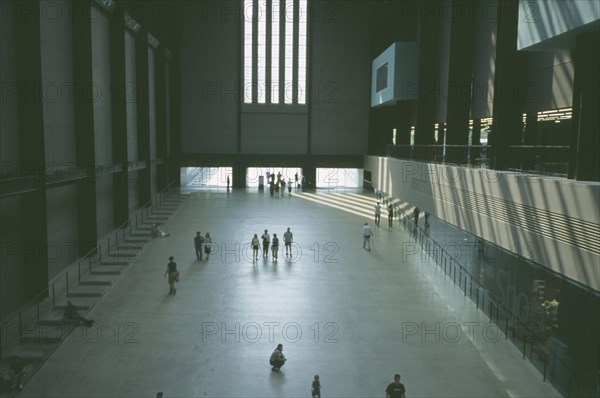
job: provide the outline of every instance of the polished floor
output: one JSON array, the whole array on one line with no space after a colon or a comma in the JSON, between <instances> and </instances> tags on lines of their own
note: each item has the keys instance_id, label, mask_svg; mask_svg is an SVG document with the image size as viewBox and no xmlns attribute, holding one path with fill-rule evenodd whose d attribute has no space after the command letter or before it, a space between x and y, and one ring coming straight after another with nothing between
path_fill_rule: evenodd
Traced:
<instances>
[{"instance_id":1,"label":"polished floor","mask_svg":"<svg viewBox=\"0 0 600 398\"><path fill-rule=\"evenodd\" d=\"M161 390L165 397L309 397L314 374L320 375L323 397L382 397L395 372L401 374L409 397L557 397L561 396L500 332L448 278L416 249L409 235L397 223L389 229L385 211L378 229L371 220L375 201L371 195L349 192L293 193L292 197L275 199L265 193L247 190L227 192L194 191L164 228L171 236L151 241L137 259L87 315L95 320L95 327L76 329L27 383L18 397L154 397ZM294 235L293 254L286 258L281 244L278 261L261 257L254 263L249 244L254 233L260 236L265 228L281 237L289 226ZM214 252L207 261L196 262L192 241L196 231L211 232ZM165 272L169 256L174 256L182 275L175 296L170 295ZM277 344L282 342L288 361L280 372L272 372L267 360ZM361 226L369 221L375 233L372 252L362 248Z\"/></svg>"}]
</instances>

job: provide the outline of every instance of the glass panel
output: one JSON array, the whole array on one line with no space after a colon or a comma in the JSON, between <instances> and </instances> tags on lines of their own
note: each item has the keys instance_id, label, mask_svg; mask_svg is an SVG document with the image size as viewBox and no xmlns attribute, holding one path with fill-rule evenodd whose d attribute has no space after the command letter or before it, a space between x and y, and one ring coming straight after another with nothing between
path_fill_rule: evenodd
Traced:
<instances>
[{"instance_id":1,"label":"glass panel","mask_svg":"<svg viewBox=\"0 0 600 398\"><path fill-rule=\"evenodd\" d=\"M253 12L253 0L244 0L244 77L244 103L252 103L252 89L251 91L253 69L252 68L252 59L253 55L252 50L252 23L254 15Z\"/></svg>"},{"instance_id":2,"label":"glass panel","mask_svg":"<svg viewBox=\"0 0 600 398\"><path fill-rule=\"evenodd\" d=\"M307 40L307 21L308 11L307 0L300 0L299 5L299 21L298 44L299 45L298 52L298 104L306 104L306 56L307 50L306 46Z\"/></svg>"},{"instance_id":3,"label":"glass panel","mask_svg":"<svg viewBox=\"0 0 600 398\"><path fill-rule=\"evenodd\" d=\"M266 28L267 16L265 12L266 10L266 2L262 2L259 4L258 27L258 35L257 39L258 43L257 56L257 103L265 103L266 95L265 91L266 85Z\"/></svg>"},{"instance_id":4,"label":"glass panel","mask_svg":"<svg viewBox=\"0 0 600 398\"><path fill-rule=\"evenodd\" d=\"M293 29L294 11L293 0L286 0L285 3L285 71L284 69L285 76L284 101L287 105L293 103L293 41L294 33Z\"/></svg>"},{"instance_id":5,"label":"glass panel","mask_svg":"<svg viewBox=\"0 0 600 398\"><path fill-rule=\"evenodd\" d=\"M229 178L231 184L232 172L232 167L188 167L186 168L181 168L185 170L186 180L184 186L191 188L227 188L227 179Z\"/></svg>"}]
</instances>

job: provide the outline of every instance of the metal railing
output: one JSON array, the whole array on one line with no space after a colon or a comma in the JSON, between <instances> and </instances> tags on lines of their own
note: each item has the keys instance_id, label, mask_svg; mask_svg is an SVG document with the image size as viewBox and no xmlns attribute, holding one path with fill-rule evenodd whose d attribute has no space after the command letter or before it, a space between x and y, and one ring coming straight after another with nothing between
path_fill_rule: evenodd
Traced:
<instances>
[{"instance_id":1,"label":"metal railing","mask_svg":"<svg viewBox=\"0 0 600 398\"><path fill-rule=\"evenodd\" d=\"M475 167L489 167L489 152L491 147L487 145L386 145L386 156L394 158L418 161L464 165Z\"/></svg>"},{"instance_id":2,"label":"metal railing","mask_svg":"<svg viewBox=\"0 0 600 398\"><path fill-rule=\"evenodd\" d=\"M131 257L120 251L120 244L128 245L127 239L137 230L147 223L152 211L165 204L171 194L170 192L173 182L155 195L155 201L151 200L139 208L124 222L116 228L97 241L96 245L54 277L48 283L48 287L26 303L22 305L10 315L1 321L2 339L1 344L3 348L12 344L30 337L39 338L47 336L34 329L30 329L30 322L36 323L43 320L51 320L57 310L62 310L61 306L57 305L58 300L66 298L73 292L73 287L79 285L85 277L91 275L93 266L101 263L104 259L109 258L113 260L131 261Z\"/></svg>"},{"instance_id":3,"label":"metal railing","mask_svg":"<svg viewBox=\"0 0 600 398\"><path fill-rule=\"evenodd\" d=\"M404 211L403 207L385 192L375 189L375 197L385 203L395 203L394 207L399 220L403 227L413 238L419 246L435 263L453 283L457 286L475 303L476 307L489 317L489 322L496 324L503 334L505 339L510 339L523 355L523 359L528 359L541 373L544 381L548 380L566 397L579 397L582 392L580 376L573 366L551 351L546 344L537 339L537 331L522 321L476 278L441 245L429 236L428 226L424 229L415 224L413 217Z\"/></svg>"},{"instance_id":4,"label":"metal railing","mask_svg":"<svg viewBox=\"0 0 600 398\"><path fill-rule=\"evenodd\" d=\"M478 167L491 168L491 152L494 147L487 145L387 145L385 149L386 157L417 161ZM567 177L570 147L557 145L511 145L507 147L511 154L511 162L507 167L507 171L517 171L552 176Z\"/></svg>"}]
</instances>

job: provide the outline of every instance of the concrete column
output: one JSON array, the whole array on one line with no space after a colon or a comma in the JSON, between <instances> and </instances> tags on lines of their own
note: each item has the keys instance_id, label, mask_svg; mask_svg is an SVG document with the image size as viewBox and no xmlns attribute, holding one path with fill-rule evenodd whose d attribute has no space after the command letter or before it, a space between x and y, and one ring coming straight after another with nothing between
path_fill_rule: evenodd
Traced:
<instances>
[{"instance_id":1,"label":"concrete column","mask_svg":"<svg viewBox=\"0 0 600 398\"><path fill-rule=\"evenodd\" d=\"M414 145L431 145L435 143L435 120L437 104L437 99L439 95L438 72L440 45L440 19L438 10L440 1L429 1L420 3L423 7L419 7L418 44L419 48L419 69L418 96L415 106L416 110L415 135ZM424 160L431 159L432 154L430 150L419 148L415 149L415 158Z\"/></svg>"},{"instance_id":2,"label":"concrete column","mask_svg":"<svg viewBox=\"0 0 600 398\"><path fill-rule=\"evenodd\" d=\"M114 181L114 221L115 225L120 225L128 219L129 215L129 208L127 156L127 139L126 106L127 97L126 86L125 53L125 27L122 18L111 18L110 31L110 45L112 96L112 123L113 161L115 165L120 165L122 170L115 172ZM123 15L122 4L117 4L114 13L115 16Z\"/></svg>"},{"instance_id":3,"label":"concrete column","mask_svg":"<svg viewBox=\"0 0 600 398\"><path fill-rule=\"evenodd\" d=\"M27 10L27 17L17 19L15 25L15 44L16 78L21 89L18 93L19 146L22 172L34 180L33 191L21 194L21 246L20 250L22 254L23 279L13 282L23 287L23 299L28 301L47 289L48 277L48 256L43 254L47 246L47 213L45 177L45 147L43 119L43 92L40 88L42 84L40 22L34 15L40 15L39 2L28 1L22 4Z\"/></svg>"},{"instance_id":4,"label":"concrete column","mask_svg":"<svg viewBox=\"0 0 600 398\"><path fill-rule=\"evenodd\" d=\"M136 79L138 83L136 88L138 127L138 148L139 160L145 163L145 167L139 171L138 175L139 203L143 205L149 202L151 198L151 176L150 139L149 102L148 81L149 77L148 66L148 31L142 26L136 38Z\"/></svg>"},{"instance_id":5,"label":"concrete column","mask_svg":"<svg viewBox=\"0 0 600 398\"><path fill-rule=\"evenodd\" d=\"M599 139L599 127L598 109L600 109L600 88L598 72L600 67L598 48L600 44L599 35L597 31L578 35L576 40L575 59L575 77L573 97L573 111L571 127L571 146L568 176L577 180L600 181L600 171L598 165L598 154L600 150Z\"/></svg>"},{"instance_id":6,"label":"concrete column","mask_svg":"<svg viewBox=\"0 0 600 398\"><path fill-rule=\"evenodd\" d=\"M521 140L522 118L523 108L518 91L519 87L522 87L521 80L526 74L526 55L518 53L516 48L517 36L518 9L519 5L517 0L507 0L498 2L499 7L498 16L496 57L494 91L493 126L491 134L492 156L493 167L498 170L505 170L511 167L515 154L508 146L519 144Z\"/></svg>"},{"instance_id":7,"label":"concrete column","mask_svg":"<svg viewBox=\"0 0 600 398\"><path fill-rule=\"evenodd\" d=\"M456 16L451 22L450 54L449 65L449 79L447 91L448 95L447 116L447 130L446 145L468 145L469 123L471 108L471 91L473 68L473 56L475 25L474 16L463 13ZM467 148L458 148L448 147L446 161L453 163L465 163L467 159ZM457 9L461 10L468 9L465 1L452 0L451 4Z\"/></svg>"}]
</instances>

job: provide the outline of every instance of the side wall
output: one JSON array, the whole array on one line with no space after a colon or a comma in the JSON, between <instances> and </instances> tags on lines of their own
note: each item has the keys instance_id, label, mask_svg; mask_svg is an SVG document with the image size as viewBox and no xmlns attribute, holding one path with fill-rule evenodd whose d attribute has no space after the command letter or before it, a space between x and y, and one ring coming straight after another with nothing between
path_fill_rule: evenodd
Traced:
<instances>
[{"instance_id":1,"label":"side wall","mask_svg":"<svg viewBox=\"0 0 600 398\"><path fill-rule=\"evenodd\" d=\"M600 201L600 184L489 170L457 167L368 156L365 160L365 170L372 172L373 186L407 202L418 205L420 209L482 238L547 267L556 272L596 290L600 290L600 211L597 205Z\"/></svg>"},{"instance_id":2,"label":"side wall","mask_svg":"<svg viewBox=\"0 0 600 398\"><path fill-rule=\"evenodd\" d=\"M46 297L48 284L94 246L95 242L128 220L129 215L141 205L139 197L150 198L179 177L168 175L167 165L172 156L165 142L169 142L168 134L176 134L171 115L172 99L168 62L179 62L156 38L149 47L149 28L135 21L126 27L120 5L114 2L103 9L102 2L86 2L71 13L71 4L32 0L22 4L29 11L2 14L0 42L0 68L2 84L1 118L0 229L2 245L0 267L0 320L5 318L32 299ZM147 47L148 55L143 57L138 50ZM139 82L140 72L148 81Z\"/></svg>"}]
</instances>

